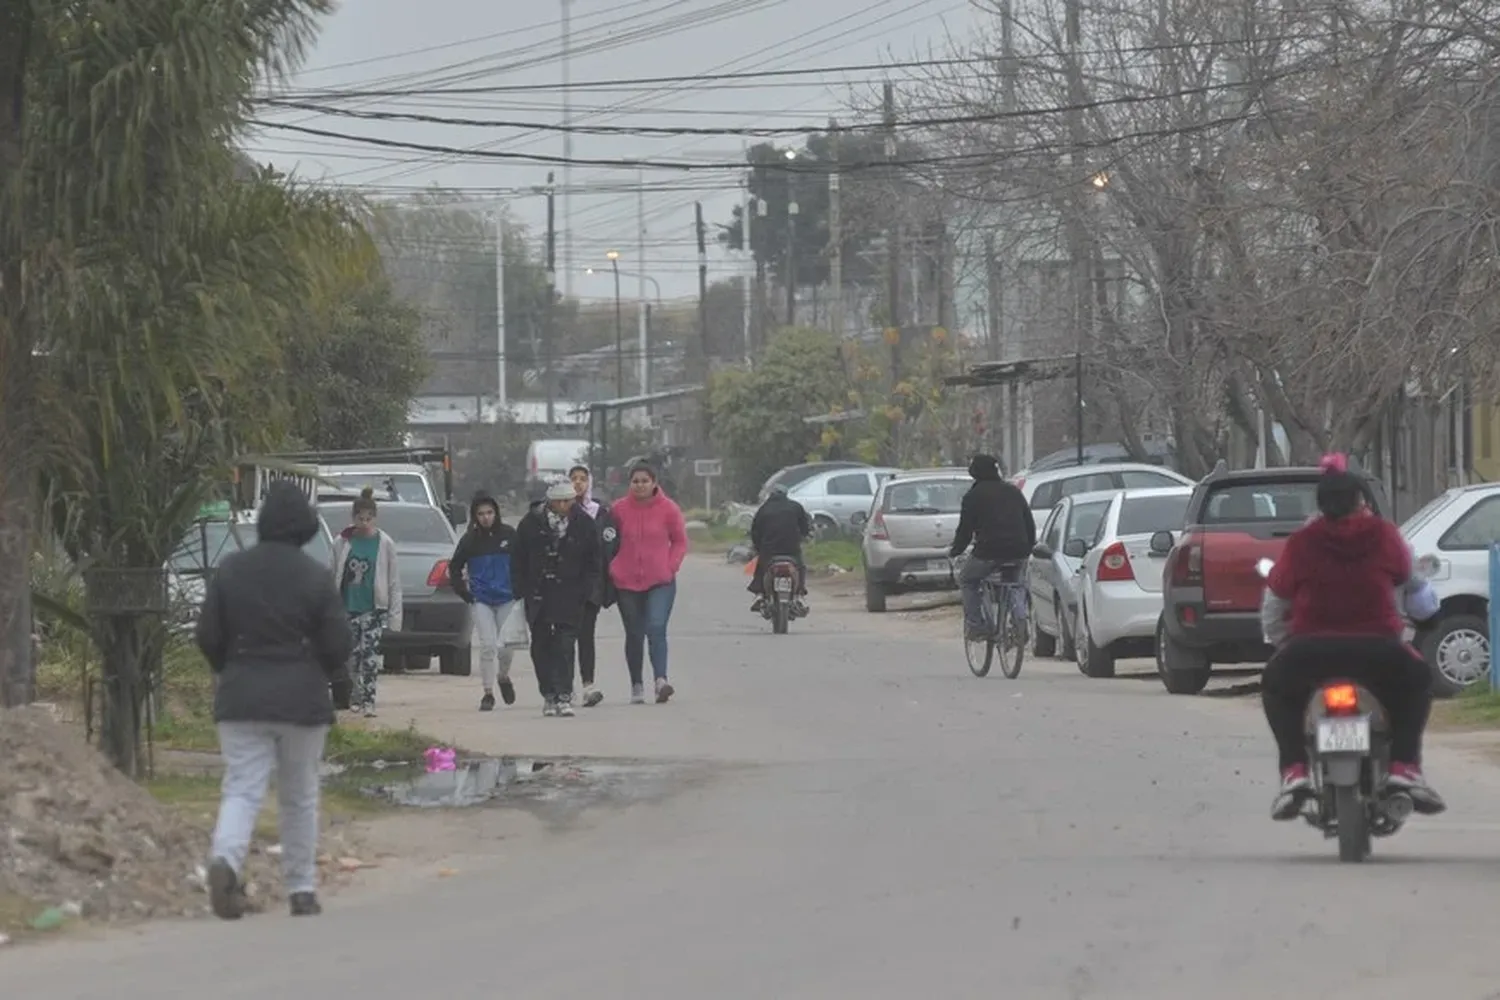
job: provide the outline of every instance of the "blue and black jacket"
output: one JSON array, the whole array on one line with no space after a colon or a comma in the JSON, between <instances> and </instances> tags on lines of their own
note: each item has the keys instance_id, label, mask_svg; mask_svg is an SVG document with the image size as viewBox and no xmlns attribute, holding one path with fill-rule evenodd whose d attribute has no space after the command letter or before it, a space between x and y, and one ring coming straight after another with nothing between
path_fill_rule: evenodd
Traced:
<instances>
[{"instance_id":1,"label":"blue and black jacket","mask_svg":"<svg viewBox=\"0 0 1500 1000\"><path fill-rule=\"evenodd\" d=\"M515 599L511 563L516 529L500 521L498 505L492 496L481 494L475 496L471 504L471 523L459 542L449 564L449 578L454 591L467 602L495 606L510 603ZM486 504L496 511L495 521L490 528L482 528L477 521L477 510ZM467 568L467 580L463 574Z\"/></svg>"}]
</instances>

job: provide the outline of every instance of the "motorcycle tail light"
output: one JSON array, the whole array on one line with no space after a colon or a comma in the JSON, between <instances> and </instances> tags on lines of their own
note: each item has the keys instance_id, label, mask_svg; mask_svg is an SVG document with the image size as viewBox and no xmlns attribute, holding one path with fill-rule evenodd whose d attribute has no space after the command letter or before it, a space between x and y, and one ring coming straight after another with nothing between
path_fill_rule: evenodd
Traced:
<instances>
[{"instance_id":1,"label":"motorcycle tail light","mask_svg":"<svg viewBox=\"0 0 1500 1000\"><path fill-rule=\"evenodd\" d=\"M1339 684L1325 687L1322 692L1322 698L1325 711L1330 715L1353 715L1358 713L1359 707L1358 691L1353 684Z\"/></svg>"}]
</instances>

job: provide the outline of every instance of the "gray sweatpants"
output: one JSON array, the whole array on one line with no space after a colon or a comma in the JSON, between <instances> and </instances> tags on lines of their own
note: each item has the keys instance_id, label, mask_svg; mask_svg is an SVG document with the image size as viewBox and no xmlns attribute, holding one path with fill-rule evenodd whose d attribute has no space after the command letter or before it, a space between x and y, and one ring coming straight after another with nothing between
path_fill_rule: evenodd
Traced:
<instances>
[{"instance_id":1,"label":"gray sweatpants","mask_svg":"<svg viewBox=\"0 0 1500 1000\"><path fill-rule=\"evenodd\" d=\"M242 873L256 822L273 770L276 776L279 827L284 881L287 893L317 891L317 845L319 829L320 767L328 726L297 726L285 723L221 722L217 726L224 767L220 808L212 842L211 858L224 858L237 874Z\"/></svg>"},{"instance_id":2,"label":"gray sweatpants","mask_svg":"<svg viewBox=\"0 0 1500 1000\"><path fill-rule=\"evenodd\" d=\"M509 681L514 650L502 647L500 637L501 629L509 615L519 602L512 602L495 606L478 603L472 604L472 612L475 644L477 648L483 691L492 692L497 679Z\"/></svg>"}]
</instances>

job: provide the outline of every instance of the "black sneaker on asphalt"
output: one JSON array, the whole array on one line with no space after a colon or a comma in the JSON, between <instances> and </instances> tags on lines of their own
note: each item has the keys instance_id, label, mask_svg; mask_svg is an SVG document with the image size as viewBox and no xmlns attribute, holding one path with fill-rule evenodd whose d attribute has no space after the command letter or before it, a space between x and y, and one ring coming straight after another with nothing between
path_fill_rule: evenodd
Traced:
<instances>
[{"instance_id":1,"label":"black sneaker on asphalt","mask_svg":"<svg viewBox=\"0 0 1500 1000\"><path fill-rule=\"evenodd\" d=\"M516 700L516 692L513 682L508 679L502 679L499 683L501 697L505 705L513 705Z\"/></svg>"},{"instance_id":2,"label":"black sneaker on asphalt","mask_svg":"<svg viewBox=\"0 0 1500 1000\"><path fill-rule=\"evenodd\" d=\"M495 703L495 698L493 693L486 691L483 695L478 709L482 712L494 711Z\"/></svg>"},{"instance_id":3,"label":"black sneaker on asphalt","mask_svg":"<svg viewBox=\"0 0 1500 1000\"><path fill-rule=\"evenodd\" d=\"M292 916L315 916L322 914L322 908L315 894L311 892L293 893L290 898L290 912Z\"/></svg>"},{"instance_id":4,"label":"black sneaker on asphalt","mask_svg":"<svg viewBox=\"0 0 1500 1000\"><path fill-rule=\"evenodd\" d=\"M582 703L584 707L589 708L595 707L603 700L604 696L601 692L590 688L585 691L583 696Z\"/></svg>"},{"instance_id":5,"label":"black sneaker on asphalt","mask_svg":"<svg viewBox=\"0 0 1500 1000\"><path fill-rule=\"evenodd\" d=\"M216 857L211 863L208 873L208 882L211 908L215 915L224 920L236 920L241 918L245 911L245 895L237 875L227 860Z\"/></svg>"}]
</instances>

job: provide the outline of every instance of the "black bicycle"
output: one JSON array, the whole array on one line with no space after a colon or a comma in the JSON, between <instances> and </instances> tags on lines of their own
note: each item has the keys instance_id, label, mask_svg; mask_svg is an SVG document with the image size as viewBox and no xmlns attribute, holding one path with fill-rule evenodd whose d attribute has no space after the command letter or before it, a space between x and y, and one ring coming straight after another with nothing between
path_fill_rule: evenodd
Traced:
<instances>
[{"instance_id":1,"label":"black bicycle","mask_svg":"<svg viewBox=\"0 0 1500 1000\"><path fill-rule=\"evenodd\" d=\"M983 627L977 637L964 636L966 658L973 674L980 678L988 676L998 648L1003 676L1013 679L1019 675L1024 659L1028 639L1029 597L1023 581L1007 579L1007 574L1019 577L1020 563L999 564L994 572L980 584L980 610ZM1025 616L1017 616L1017 606L1026 609ZM961 567L955 566L955 577Z\"/></svg>"}]
</instances>

